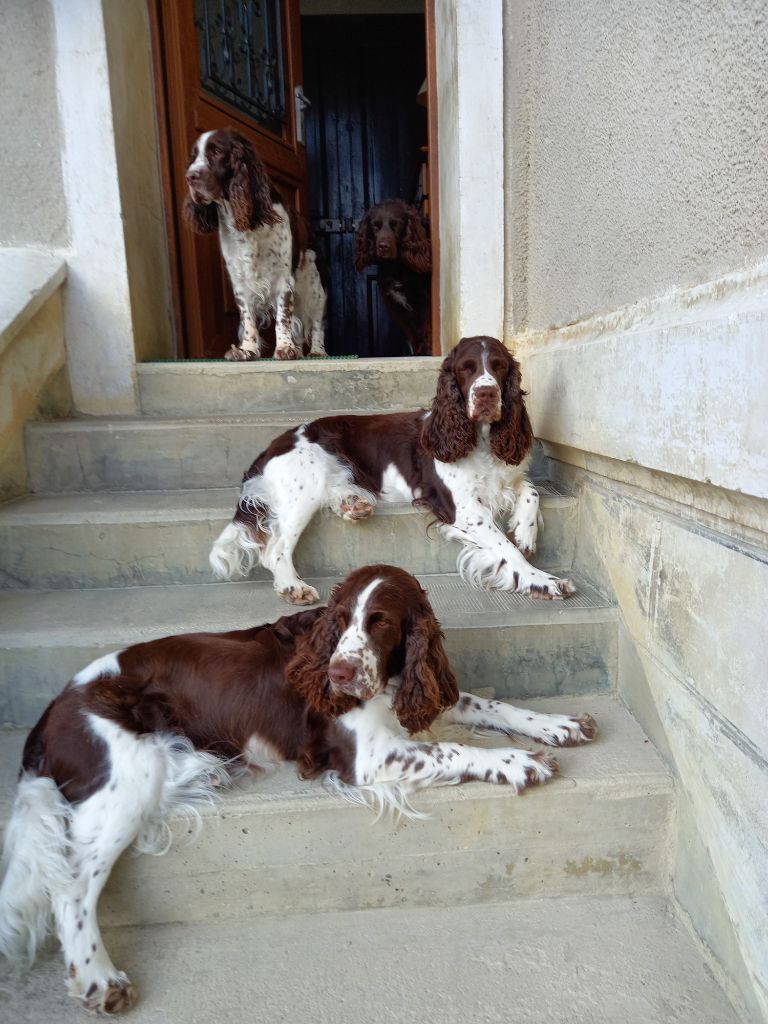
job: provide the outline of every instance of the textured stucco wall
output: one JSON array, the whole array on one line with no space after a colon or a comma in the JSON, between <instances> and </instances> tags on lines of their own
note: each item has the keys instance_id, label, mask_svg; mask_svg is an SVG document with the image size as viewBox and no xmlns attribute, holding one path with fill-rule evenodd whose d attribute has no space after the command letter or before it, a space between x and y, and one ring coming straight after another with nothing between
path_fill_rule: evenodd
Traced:
<instances>
[{"instance_id":1,"label":"textured stucco wall","mask_svg":"<svg viewBox=\"0 0 768 1024\"><path fill-rule=\"evenodd\" d=\"M550 0L505 0L506 187L508 207L506 269L510 327L517 331L564 324L677 286L703 282L768 254L768 189L764 183L768 157L768 21L764 0L652 0L639 4L621 0L597 0L576 4Z\"/></svg>"},{"instance_id":2,"label":"textured stucco wall","mask_svg":"<svg viewBox=\"0 0 768 1024\"><path fill-rule=\"evenodd\" d=\"M2 144L0 148L0 245L58 247L68 243L67 213L63 190L60 151L61 145L56 91L54 26L50 0L0 0L0 124L2 128Z\"/></svg>"},{"instance_id":3,"label":"textured stucco wall","mask_svg":"<svg viewBox=\"0 0 768 1024\"><path fill-rule=\"evenodd\" d=\"M677 855L673 873L675 892L698 932L725 967L749 1008L749 1020L768 1020L768 944L765 940L768 882L768 703L765 696L768 630L764 607L768 570L768 264L764 263L691 289L682 289L558 330L525 333L512 340L522 361L534 430L545 442L560 481L580 493L577 559L580 569L616 597L626 631L619 659L619 687L633 711L676 770L680 802Z\"/></svg>"},{"instance_id":4,"label":"textured stucco wall","mask_svg":"<svg viewBox=\"0 0 768 1024\"><path fill-rule=\"evenodd\" d=\"M535 431L547 444L557 479L581 493L577 561L582 570L617 597L622 623L618 683L625 699L677 772L680 804L672 881L679 901L738 989L752 1020L768 1020L768 901L768 703L765 696L768 632L763 606L768 586L768 260L768 17L764 0L682 0L675 2L508 0L505 4L505 338L521 357Z\"/></svg>"},{"instance_id":5,"label":"textured stucco wall","mask_svg":"<svg viewBox=\"0 0 768 1024\"><path fill-rule=\"evenodd\" d=\"M135 360L173 355L170 285L156 135L148 11L146 3L126 4L116 0L0 0L0 113L4 142L0 154L3 187L0 197L0 245L54 248L67 260L69 271L64 300L65 335L75 407L86 414L135 412Z\"/></svg>"}]
</instances>

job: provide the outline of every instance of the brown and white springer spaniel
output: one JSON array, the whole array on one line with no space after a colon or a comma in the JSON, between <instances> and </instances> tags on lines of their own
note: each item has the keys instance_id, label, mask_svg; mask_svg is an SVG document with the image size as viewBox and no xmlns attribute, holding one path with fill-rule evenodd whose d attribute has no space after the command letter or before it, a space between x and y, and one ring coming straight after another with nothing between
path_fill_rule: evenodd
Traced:
<instances>
[{"instance_id":1,"label":"brown and white springer spaniel","mask_svg":"<svg viewBox=\"0 0 768 1024\"><path fill-rule=\"evenodd\" d=\"M188 192L184 208L185 217L197 233L209 233L218 229L222 253L241 317L239 345L232 345L225 358L232 360L253 360L265 354L260 329L274 322L276 339L275 359L298 359L308 346L310 356L325 356L324 327L326 293L318 270L314 251L308 248L305 228L291 209L287 209L248 139L231 129L222 129L201 134L193 147L186 173Z\"/></svg>"},{"instance_id":2,"label":"brown and white springer spaniel","mask_svg":"<svg viewBox=\"0 0 768 1024\"><path fill-rule=\"evenodd\" d=\"M553 756L516 747L469 747L456 742L425 742L408 735L440 721L530 738L554 746L578 745L595 737L596 725L587 714L576 718L523 711L505 703L460 693L443 648L441 632L423 589L409 573L383 564L356 570L332 591L329 606L284 617L275 623L227 633L200 633L153 640L101 658L82 670L51 703L27 739L15 804L5 841L5 876L0 889L0 950L8 956L30 959L54 922L68 969L68 991L89 1010L115 1014L131 1008L138 996L127 976L113 965L102 940L96 915L99 895L117 858L132 843L144 852L164 853L169 844L168 816L214 796L240 767L260 768L277 761L295 761L303 778L324 776L338 795L415 814L407 795L424 786L476 781L508 784L516 789L548 780L558 769Z\"/></svg>"},{"instance_id":3,"label":"brown and white springer spaniel","mask_svg":"<svg viewBox=\"0 0 768 1024\"><path fill-rule=\"evenodd\" d=\"M465 338L443 361L431 410L363 416L346 415L322 418L289 430L275 439L246 472L234 517L215 542L209 558L215 574L224 580L248 573L257 560L273 574L276 592L295 605L317 602L318 592L298 577L292 554L301 534L316 512L326 507L350 522L370 517L376 501L409 502L432 513L444 535L462 542L457 568L467 580L479 586L520 592L544 599L561 599L574 592L571 583L531 566L524 556L535 552L539 520L539 495L525 473L533 435L524 402L519 365L500 342L488 337Z\"/></svg>"},{"instance_id":4,"label":"brown and white springer spaniel","mask_svg":"<svg viewBox=\"0 0 768 1024\"><path fill-rule=\"evenodd\" d=\"M431 355L431 245L418 210L399 199L390 199L377 204L367 211L359 224L355 241L355 267L359 273L369 266L376 265L380 293L391 318L405 333L414 355Z\"/></svg>"}]
</instances>

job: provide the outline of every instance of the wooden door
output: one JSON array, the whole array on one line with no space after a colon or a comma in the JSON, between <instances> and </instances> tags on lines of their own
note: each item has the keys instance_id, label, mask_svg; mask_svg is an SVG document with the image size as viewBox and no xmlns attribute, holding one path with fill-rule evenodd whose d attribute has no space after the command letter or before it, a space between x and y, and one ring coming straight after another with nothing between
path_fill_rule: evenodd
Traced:
<instances>
[{"instance_id":1,"label":"wooden door","mask_svg":"<svg viewBox=\"0 0 768 1024\"><path fill-rule=\"evenodd\" d=\"M303 85L298 0L152 0L158 87L158 110L163 136L167 203L170 210L171 243L180 356L201 358L221 357L237 337L239 317L219 249L218 236L196 236L182 221L181 210L185 194L184 174L193 141L204 131L231 125L250 138L286 202L304 216L308 212L307 163L295 91Z\"/></svg>"},{"instance_id":2,"label":"wooden door","mask_svg":"<svg viewBox=\"0 0 768 1024\"><path fill-rule=\"evenodd\" d=\"M306 116L311 224L314 242L325 258L329 279L327 350L332 354L358 354L362 356L406 355L409 350L403 333L394 325L379 301L375 267L359 275L353 265L354 236L360 218L373 203L395 196L413 202L420 188L428 128L426 109L417 103L417 95L427 73L424 15L341 15L337 16L309 16L302 19L305 91L312 105Z\"/></svg>"}]
</instances>

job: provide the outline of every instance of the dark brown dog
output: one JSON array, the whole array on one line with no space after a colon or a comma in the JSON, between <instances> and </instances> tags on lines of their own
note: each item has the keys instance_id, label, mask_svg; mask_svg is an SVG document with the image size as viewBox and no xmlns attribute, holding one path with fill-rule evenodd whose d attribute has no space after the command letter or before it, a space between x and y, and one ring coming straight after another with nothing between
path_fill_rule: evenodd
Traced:
<instances>
[{"instance_id":1,"label":"dark brown dog","mask_svg":"<svg viewBox=\"0 0 768 1024\"><path fill-rule=\"evenodd\" d=\"M381 295L391 318L405 333L413 353L417 355L431 355L431 245L418 211L401 200L391 199L380 203L369 209L360 222L355 240L355 267L359 273L369 266L376 264Z\"/></svg>"}]
</instances>

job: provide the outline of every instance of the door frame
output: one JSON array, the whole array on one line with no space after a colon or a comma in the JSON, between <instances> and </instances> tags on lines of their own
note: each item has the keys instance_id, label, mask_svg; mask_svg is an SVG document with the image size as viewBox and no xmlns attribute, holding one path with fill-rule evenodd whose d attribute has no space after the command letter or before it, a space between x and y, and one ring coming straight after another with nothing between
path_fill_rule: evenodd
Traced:
<instances>
[{"instance_id":1,"label":"door frame","mask_svg":"<svg viewBox=\"0 0 768 1024\"><path fill-rule=\"evenodd\" d=\"M436 122L439 156L439 231L440 251L451 256L439 261L439 329L443 353L452 349L463 336L484 334L504 340L504 304L513 298L505 295L504 67L503 0L453 0L449 3L427 0L428 30L433 34L435 49L433 64L441 113Z\"/></svg>"},{"instance_id":2,"label":"door frame","mask_svg":"<svg viewBox=\"0 0 768 1024\"><path fill-rule=\"evenodd\" d=\"M427 91L428 171L429 226L432 256L431 299L432 339L432 355L441 355L443 351L442 342L443 337L441 312L440 207L440 181L439 166L440 162L437 77L436 0L426 0L425 12Z\"/></svg>"}]
</instances>

